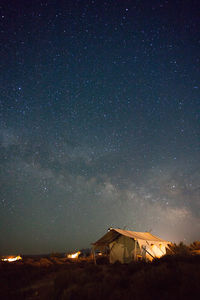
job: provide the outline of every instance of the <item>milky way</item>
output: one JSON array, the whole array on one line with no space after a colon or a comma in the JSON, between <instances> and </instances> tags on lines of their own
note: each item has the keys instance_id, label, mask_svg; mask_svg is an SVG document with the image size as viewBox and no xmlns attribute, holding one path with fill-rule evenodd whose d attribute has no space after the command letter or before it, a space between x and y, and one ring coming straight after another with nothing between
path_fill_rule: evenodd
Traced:
<instances>
[{"instance_id":1,"label":"milky way","mask_svg":"<svg viewBox=\"0 0 200 300\"><path fill-rule=\"evenodd\" d=\"M111 227L125 228L136 231L149 231L171 241L183 241L187 243L199 239L200 223L200 77L199 5L197 1L128 1L91 1L36 1L32 2L21 1L15 4L5 0L1 6L1 107L0 152L1 156L0 241L0 254L19 253L42 253L59 252L88 247Z\"/></svg>"}]
</instances>

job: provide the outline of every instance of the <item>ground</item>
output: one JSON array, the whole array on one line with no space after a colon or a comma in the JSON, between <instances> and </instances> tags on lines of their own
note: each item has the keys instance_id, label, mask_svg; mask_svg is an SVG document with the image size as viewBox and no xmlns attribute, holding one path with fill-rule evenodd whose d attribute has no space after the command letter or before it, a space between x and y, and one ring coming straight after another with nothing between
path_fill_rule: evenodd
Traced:
<instances>
[{"instance_id":1,"label":"ground","mask_svg":"<svg viewBox=\"0 0 200 300\"><path fill-rule=\"evenodd\" d=\"M20 262L0 264L0 299L29 299L53 300L59 299L63 300L86 299L93 299L97 300L104 299L113 300L124 299L128 300L133 299L177 299L190 299L198 297L200 293L199 277L200 271L200 255L174 255L164 257L159 260L155 260L151 263L140 262L124 265L117 263L110 265L106 258L102 257L97 260L97 265L94 265L93 261L89 259L83 259L75 261L54 257L33 259L29 258L24 259Z\"/></svg>"}]
</instances>

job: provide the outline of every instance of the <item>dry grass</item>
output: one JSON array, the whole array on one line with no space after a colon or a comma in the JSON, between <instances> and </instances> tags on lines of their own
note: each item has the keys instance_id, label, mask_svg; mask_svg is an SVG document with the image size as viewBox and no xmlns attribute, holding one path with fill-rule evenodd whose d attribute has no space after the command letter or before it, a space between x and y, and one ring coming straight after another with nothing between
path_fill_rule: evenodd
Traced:
<instances>
[{"instance_id":1,"label":"dry grass","mask_svg":"<svg viewBox=\"0 0 200 300\"><path fill-rule=\"evenodd\" d=\"M117 264L109 265L107 259L102 257L97 260L97 265L94 265L89 259L73 262L67 261L60 264L55 259L47 258L34 261L30 259L23 263L16 263L12 264L6 263L1 263L0 268L0 281L1 279L0 299L31 299L52 300L56 299L67 300L81 299L92 300L134 299L163 299L188 299L199 298L200 292L199 278L200 270L200 256L187 254L181 254L164 256L163 258L154 260L152 263L136 262L126 265Z\"/></svg>"}]
</instances>

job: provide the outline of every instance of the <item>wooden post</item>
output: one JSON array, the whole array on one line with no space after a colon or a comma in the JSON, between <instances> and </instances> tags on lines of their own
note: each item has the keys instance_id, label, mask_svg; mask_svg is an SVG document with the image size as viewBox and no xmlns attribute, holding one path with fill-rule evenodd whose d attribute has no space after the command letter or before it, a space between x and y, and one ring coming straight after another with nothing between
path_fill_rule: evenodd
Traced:
<instances>
[{"instance_id":1,"label":"wooden post","mask_svg":"<svg viewBox=\"0 0 200 300\"><path fill-rule=\"evenodd\" d=\"M137 240L134 240L135 244L134 242L134 261L138 260L137 259L137 252L136 254L137 250Z\"/></svg>"},{"instance_id":2,"label":"wooden post","mask_svg":"<svg viewBox=\"0 0 200 300\"><path fill-rule=\"evenodd\" d=\"M96 264L96 260L94 247L93 245L92 249L92 253L95 266Z\"/></svg>"},{"instance_id":3,"label":"wooden post","mask_svg":"<svg viewBox=\"0 0 200 300\"><path fill-rule=\"evenodd\" d=\"M145 246L142 246L142 247L146 253L147 253L153 258L155 258L148 250L143 247Z\"/></svg>"}]
</instances>

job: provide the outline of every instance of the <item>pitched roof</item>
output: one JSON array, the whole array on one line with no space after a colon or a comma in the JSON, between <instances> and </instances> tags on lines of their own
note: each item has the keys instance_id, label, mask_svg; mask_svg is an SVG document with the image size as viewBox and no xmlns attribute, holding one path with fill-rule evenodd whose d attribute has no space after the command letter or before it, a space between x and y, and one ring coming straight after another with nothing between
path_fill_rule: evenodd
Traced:
<instances>
[{"instance_id":1,"label":"pitched roof","mask_svg":"<svg viewBox=\"0 0 200 300\"><path fill-rule=\"evenodd\" d=\"M160 238L153 235L149 232L138 232L125 230L117 229L113 229L122 235L124 235L131 238L138 240L138 239L142 240L151 241L162 242L166 242L166 241Z\"/></svg>"},{"instance_id":2,"label":"pitched roof","mask_svg":"<svg viewBox=\"0 0 200 300\"><path fill-rule=\"evenodd\" d=\"M167 241L155 236L148 232L138 232L126 230L124 230L116 228L111 228L106 234L94 243L92 244L95 245L106 245L112 242L113 241L120 235L126 236L135 240L137 240L141 242L143 241L148 242L167 243L171 243Z\"/></svg>"}]
</instances>

